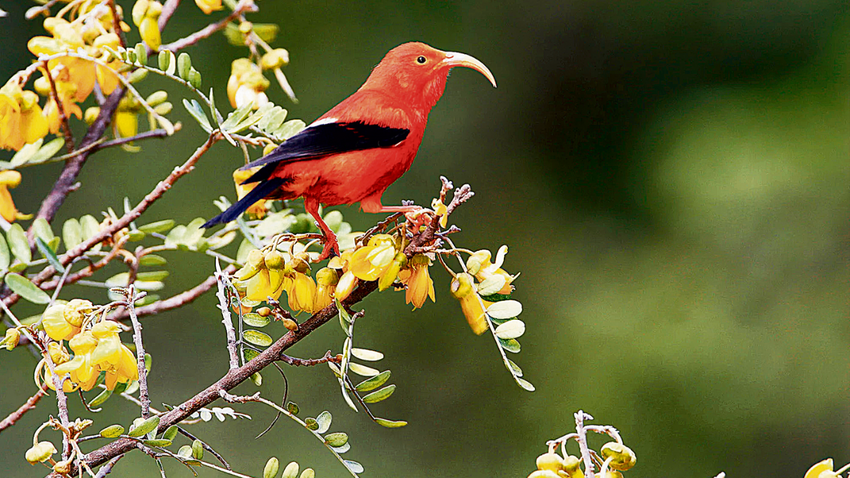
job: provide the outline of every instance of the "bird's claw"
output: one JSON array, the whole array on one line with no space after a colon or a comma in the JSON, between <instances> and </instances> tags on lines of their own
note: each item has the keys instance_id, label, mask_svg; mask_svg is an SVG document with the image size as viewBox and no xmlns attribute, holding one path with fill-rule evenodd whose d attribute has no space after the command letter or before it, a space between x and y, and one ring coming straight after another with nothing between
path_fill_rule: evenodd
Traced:
<instances>
[{"instance_id":1,"label":"bird's claw","mask_svg":"<svg viewBox=\"0 0 850 478\"><path fill-rule=\"evenodd\" d=\"M409 227L414 230L418 230L422 227L426 226L431 222L436 219L437 215L435 211L424 207L420 207L416 210L404 213L406 219Z\"/></svg>"},{"instance_id":2,"label":"bird's claw","mask_svg":"<svg viewBox=\"0 0 850 478\"><path fill-rule=\"evenodd\" d=\"M316 262L320 262L333 256L339 256L340 254L338 242L335 238L332 239L327 237L323 239L324 244L323 249Z\"/></svg>"}]
</instances>

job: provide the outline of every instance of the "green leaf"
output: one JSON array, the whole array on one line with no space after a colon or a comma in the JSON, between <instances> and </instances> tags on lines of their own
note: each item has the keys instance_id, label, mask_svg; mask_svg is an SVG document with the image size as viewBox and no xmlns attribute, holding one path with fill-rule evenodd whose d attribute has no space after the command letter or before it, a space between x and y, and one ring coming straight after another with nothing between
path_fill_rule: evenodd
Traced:
<instances>
[{"instance_id":1,"label":"green leaf","mask_svg":"<svg viewBox=\"0 0 850 478\"><path fill-rule=\"evenodd\" d=\"M208 134L212 131L212 127L210 126L210 122L200 105L196 100L188 100L184 98L182 103L189 113L199 124Z\"/></svg>"},{"instance_id":2,"label":"green leaf","mask_svg":"<svg viewBox=\"0 0 850 478\"><path fill-rule=\"evenodd\" d=\"M221 128L226 130L231 133L235 133L237 131L231 131L233 128L247 118L252 111L253 103L249 103L244 105L229 113L225 121L221 124Z\"/></svg>"},{"instance_id":3,"label":"green leaf","mask_svg":"<svg viewBox=\"0 0 850 478\"><path fill-rule=\"evenodd\" d=\"M384 427L389 428L398 428L406 426L409 423L405 421L396 421L380 418L375 418L375 422Z\"/></svg>"},{"instance_id":4,"label":"green leaf","mask_svg":"<svg viewBox=\"0 0 850 478\"><path fill-rule=\"evenodd\" d=\"M64 137L57 137L43 145L36 153L31 156L27 162L30 164L36 164L41 163L51 158L62 149L65 143Z\"/></svg>"},{"instance_id":5,"label":"green leaf","mask_svg":"<svg viewBox=\"0 0 850 478\"><path fill-rule=\"evenodd\" d=\"M263 473L263 478L275 478L279 470L280 465L279 460L275 457L271 457L267 462L264 468Z\"/></svg>"},{"instance_id":6,"label":"green leaf","mask_svg":"<svg viewBox=\"0 0 850 478\"><path fill-rule=\"evenodd\" d=\"M138 423L138 425L132 426L128 433L128 436L133 437L139 437L144 435L154 430L158 427L160 420L160 416L153 416L149 418Z\"/></svg>"},{"instance_id":7,"label":"green leaf","mask_svg":"<svg viewBox=\"0 0 850 478\"><path fill-rule=\"evenodd\" d=\"M87 240L93 237L98 234L100 227L99 223L93 216L89 215L85 215L80 218L80 222L83 233L83 237ZM99 243L90 250L96 252L101 249L101 244Z\"/></svg>"},{"instance_id":8,"label":"green leaf","mask_svg":"<svg viewBox=\"0 0 850 478\"><path fill-rule=\"evenodd\" d=\"M260 353L255 350L246 348L244 353L246 362L247 361L249 361L259 355L259 354Z\"/></svg>"},{"instance_id":9,"label":"green leaf","mask_svg":"<svg viewBox=\"0 0 850 478\"><path fill-rule=\"evenodd\" d=\"M165 439L151 439L149 440L143 440L143 443L149 446L154 447L162 447L162 448L166 447L171 446L173 440Z\"/></svg>"},{"instance_id":10,"label":"green leaf","mask_svg":"<svg viewBox=\"0 0 850 478\"><path fill-rule=\"evenodd\" d=\"M98 407L109 399L114 392L110 390L103 390L92 400L88 404L89 408L94 408ZM122 430L123 433L123 427Z\"/></svg>"},{"instance_id":11,"label":"green leaf","mask_svg":"<svg viewBox=\"0 0 850 478\"><path fill-rule=\"evenodd\" d=\"M262 332L255 330L250 329L243 331L243 339L247 342L257 346L266 347L273 343L273 339L268 335Z\"/></svg>"},{"instance_id":12,"label":"green leaf","mask_svg":"<svg viewBox=\"0 0 850 478\"><path fill-rule=\"evenodd\" d=\"M384 354L380 352L372 350L360 348L351 348L351 354L357 358L366 361L379 361L384 358Z\"/></svg>"},{"instance_id":13,"label":"green leaf","mask_svg":"<svg viewBox=\"0 0 850 478\"><path fill-rule=\"evenodd\" d=\"M192 67L191 57L185 52L183 52L178 55L177 60L177 73L180 78L186 81L190 80L189 79L189 74Z\"/></svg>"},{"instance_id":14,"label":"green leaf","mask_svg":"<svg viewBox=\"0 0 850 478\"><path fill-rule=\"evenodd\" d=\"M288 139L296 134L305 128L306 124L301 120L295 119L286 122L279 128L274 132L275 136L276 136L282 139Z\"/></svg>"},{"instance_id":15,"label":"green leaf","mask_svg":"<svg viewBox=\"0 0 850 478\"><path fill-rule=\"evenodd\" d=\"M174 441L172 440L175 438L179 431L177 426L176 425L172 425L163 433L162 437L165 439Z\"/></svg>"},{"instance_id":16,"label":"green leaf","mask_svg":"<svg viewBox=\"0 0 850 478\"><path fill-rule=\"evenodd\" d=\"M6 240L4 236L0 235L0 271L6 270L9 266L11 262L11 257L9 249Z\"/></svg>"},{"instance_id":17,"label":"green leaf","mask_svg":"<svg viewBox=\"0 0 850 478\"><path fill-rule=\"evenodd\" d=\"M80 222L76 219L73 218L68 220L63 224L62 235L65 245L66 250L71 250L83 242L83 234Z\"/></svg>"},{"instance_id":18,"label":"green leaf","mask_svg":"<svg viewBox=\"0 0 850 478\"><path fill-rule=\"evenodd\" d=\"M348 368L353 372L361 376L370 377L378 375L380 372L376 369L352 362L350 363Z\"/></svg>"},{"instance_id":19,"label":"green leaf","mask_svg":"<svg viewBox=\"0 0 850 478\"><path fill-rule=\"evenodd\" d=\"M280 28L277 24L269 23L253 23L253 29L254 33L258 35L264 42L269 43L274 41L278 33Z\"/></svg>"},{"instance_id":20,"label":"green leaf","mask_svg":"<svg viewBox=\"0 0 850 478\"><path fill-rule=\"evenodd\" d=\"M10 166L14 168L28 162L41 147L44 139L40 138L32 143L26 144L10 159Z\"/></svg>"},{"instance_id":21,"label":"green leaf","mask_svg":"<svg viewBox=\"0 0 850 478\"><path fill-rule=\"evenodd\" d=\"M108 438L115 438L123 434L125 430L123 426L115 424L102 429L99 433L101 437Z\"/></svg>"},{"instance_id":22,"label":"green leaf","mask_svg":"<svg viewBox=\"0 0 850 478\"><path fill-rule=\"evenodd\" d=\"M254 327L263 327L269 324L271 320L267 317L264 317L256 313L248 313L243 315L243 321L248 325Z\"/></svg>"},{"instance_id":23,"label":"green leaf","mask_svg":"<svg viewBox=\"0 0 850 478\"><path fill-rule=\"evenodd\" d=\"M8 244L13 255L21 262L25 264L29 263L32 259L31 252L25 233L21 225L17 223L14 223L7 232Z\"/></svg>"},{"instance_id":24,"label":"green leaf","mask_svg":"<svg viewBox=\"0 0 850 478\"><path fill-rule=\"evenodd\" d=\"M318 430L319 426L317 421L313 418L308 418L305 420L305 424L307 428L314 431Z\"/></svg>"},{"instance_id":25,"label":"green leaf","mask_svg":"<svg viewBox=\"0 0 850 478\"><path fill-rule=\"evenodd\" d=\"M135 50L138 61L140 65L146 66L148 62L146 47L143 43L137 43L135 46Z\"/></svg>"},{"instance_id":26,"label":"green leaf","mask_svg":"<svg viewBox=\"0 0 850 478\"><path fill-rule=\"evenodd\" d=\"M356 474L357 473L361 473L364 471L364 467L359 463L355 461L349 460L344 460L344 463L347 468L352 472Z\"/></svg>"},{"instance_id":27,"label":"green leaf","mask_svg":"<svg viewBox=\"0 0 850 478\"><path fill-rule=\"evenodd\" d=\"M500 338L499 342L503 349L509 352L514 353L519 353L521 349L520 343L515 339L509 339L505 340Z\"/></svg>"},{"instance_id":28,"label":"green leaf","mask_svg":"<svg viewBox=\"0 0 850 478\"><path fill-rule=\"evenodd\" d=\"M387 370L375 376L365 380L361 382L355 386L355 390L359 392L368 392L378 388L388 381L391 375L391 371Z\"/></svg>"},{"instance_id":29,"label":"green leaf","mask_svg":"<svg viewBox=\"0 0 850 478\"><path fill-rule=\"evenodd\" d=\"M252 374L250 378L254 384L258 387L262 385L263 381L262 375L258 372L257 372L253 374Z\"/></svg>"},{"instance_id":30,"label":"green leaf","mask_svg":"<svg viewBox=\"0 0 850 478\"><path fill-rule=\"evenodd\" d=\"M270 134L282 125L288 113L286 110L278 106L274 106L263 116L257 124L257 128Z\"/></svg>"},{"instance_id":31,"label":"green leaf","mask_svg":"<svg viewBox=\"0 0 850 478\"><path fill-rule=\"evenodd\" d=\"M515 300L505 300L507 301L502 301L491 304L487 309L487 314L496 319L507 319L516 317L522 313L522 306L520 302Z\"/></svg>"},{"instance_id":32,"label":"green leaf","mask_svg":"<svg viewBox=\"0 0 850 478\"><path fill-rule=\"evenodd\" d=\"M316 417L316 421L319 427L316 430L318 433L323 434L327 432L331 425L332 421L332 415L327 411L323 411Z\"/></svg>"},{"instance_id":33,"label":"green leaf","mask_svg":"<svg viewBox=\"0 0 850 478\"><path fill-rule=\"evenodd\" d=\"M299 470L299 466L298 463L293 461L288 464L284 470L283 474L282 474L281 478L296 478Z\"/></svg>"},{"instance_id":34,"label":"green leaf","mask_svg":"<svg viewBox=\"0 0 850 478\"><path fill-rule=\"evenodd\" d=\"M49 295L39 288L26 278L18 274L10 273L5 276L5 281L11 290L23 298L31 302L38 304L45 304L49 303L51 299Z\"/></svg>"},{"instance_id":35,"label":"green leaf","mask_svg":"<svg viewBox=\"0 0 850 478\"><path fill-rule=\"evenodd\" d=\"M202 218L196 218L186 225L185 231L183 235L182 242L188 246L197 248L199 243L203 237L205 230L201 227L206 221Z\"/></svg>"},{"instance_id":36,"label":"green leaf","mask_svg":"<svg viewBox=\"0 0 850 478\"><path fill-rule=\"evenodd\" d=\"M169 276L169 271L155 271L139 272L137 275L137 280L145 282L161 281Z\"/></svg>"},{"instance_id":37,"label":"green leaf","mask_svg":"<svg viewBox=\"0 0 850 478\"><path fill-rule=\"evenodd\" d=\"M510 320L498 326L495 330L495 335L501 339L515 339L523 335L525 331L525 323L517 318L513 320Z\"/></svg>"},{"instance_id":38,"label":"green leaf","mask_svg":"<svg viewBox=\"0 0 850 478\"><path fill-rule=\"evenodd\" d=\"M325 435L325 442L329 445L333 447L340 447L346 444L349 438L347 434L343 432L336 432Z\"/></svg>"},{"instance_id":39,"label":"green leaf","mask_svg":"<svg viewBox=\"0 0 850 478\"><path fill-rule=\"evenodd\" d=\"M176 247L181 244L184 244L183 240L186 230L186 226L180 225L173 228L168 234L164 242L166 247Z\"/></svg>"},{"instance_id":40,"label":"green leaf","mask_svg":"<svg viewBox=\"0 0 850 478\"><path fill-rule=\"evenodd\" d=\"M192 447L189 445L184 445L182 446L181 446L177 453L178 456L185 459L193 457L192 456Z\"/></svg>"},{"instance_id":41,"label":"green leaf","mask_svg":"<svg viewBox=\"0 0 850 478\"><path fill-rule=\"evenodd\" d=\"M32 228L35 236L42 239L46 243L52 240L55 236L49 224L46 219L42 218L38 218L33 221Z\"/></svg>"},{"instance_id":42,"label":"green leaf","mask_svg":"<svg viewBox=\"0 0 850 478\"><path fill-rule=\"evenodd\" d=\"M286 404L286 410L292 414L292 415L296 415L298 414L300 410L298 406L295 402L289 401Z\"/></svg>"},{"instance_id":43,"label":"green leaf","mask_svg":"<svg viewBox=\"0 0 850 478\"><path fill-rule=\"evenodd\" d=\"M195 459L202 460L204 453L203 443L199 440L195 439L192 444L192 455Z\"/></svg>"},{"instance_id":44,"label":"green leaf","mask_svg":"<svg viewBox=\"0 0 850 478\"><path fill-rule=\"evenodd\" d=\"M396 385L393 384L388 386L371 393L361 398L366 403L376 403L386 399L390 397L396 389Z\"/></svg>"},{"instance_id":45,"label":"green leaf","mask_svg":"<svg viewBox=\"0 0 850 478\"><path fill-rule=\"evenodd\" d=\"M514 362L511 360L506 358L504 363L510 372L516 377L522 377L523 373L522 369Z\"/></svg>"},{"instance_id":46,"label":"green leaf","mask_svg":"<svg viewBox=\"0 0 850 478\"><path fill-rule=\"evenodd\" d=\"M53 267L60 274L65 272L65 268L63 267L59 259L55 253L45 241L40 237L36 237L36 243L37 247L41 253Z\"/></svg>"},{"instance_id":47,"label":"green leaf","mask_svg":"<svg viewBox=\"0 0 850 478\"><path fill-rule=\"evenodd\" d=\"M535 390L535 388L533 384L522 378L518 377L514 377L516 382L524 389L530 392L536 391Z\"/></svg>"},{"instance_id":48,"label":"green leaf","mask_svg":"<svg viewBox=\"0 0 850 478\"><path fill-rule=\"evenodd\" d=\"M142 256L140 260L140 266L163 266L167 264L167 260L163 257L158 255L152 254L147 254L149 255Z\"/></svg>"},{"instance_id":49,"label":"green leaf","mask_svg":"<svg viewBox=\"0 0 850 478\"><path fill-rule=\"evenodd\" d=\"M176 68L176 59L173 53L169 50L161 50L158 55L158 65L160 70L165 72L169 75L173 74Z\"/></svg>"},{"instance_id":50,"label":"green leaf","mask_svg":"<svg viewBox=\"0 0 850 478\"><path fill-rule=\"evenodd\" d=\"M175 223L175 221L171 219L167 219L165 220L161 220L141 226L137 229L148 234L165 232L173 227Z\"/></svg>"}]
</instances>

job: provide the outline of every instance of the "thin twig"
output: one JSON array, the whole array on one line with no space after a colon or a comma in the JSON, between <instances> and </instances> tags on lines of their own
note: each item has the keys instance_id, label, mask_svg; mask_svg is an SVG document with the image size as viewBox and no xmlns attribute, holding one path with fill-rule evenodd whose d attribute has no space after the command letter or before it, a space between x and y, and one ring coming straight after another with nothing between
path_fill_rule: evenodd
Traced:
<instances>
[{"instance_id":1,"label":"thin twig","mask_svg":"<svg viewBox=\"0 0 850 478\"><path fill-rule=\"evenodd\" d=\"M220 309L222 317L222 322L226 332L227 347L229 354L229 367L231 371L239 367L239 357L237 347L237 338L233 327L228 298L228 289L232 286L226 276L222 273L219 261L216 259L216 271L215 275L217 283L217 291L216 295L219 300L218 308Z\"/></svg>"},{"instance_id":2,"label":"thin twig","mask_svg":"<svg viewBox=\"0 0 850 478\"><path fill-rule=\"evenodd\" d=\"M16 410L10 414L0 422L0 432L13 425L27 412L35 408L40 399L47 393L47 386L45 383L35 395L31 396L27 401Z\"/></svg>"},{"instance_id":3,"label":"thin twig","mask_svg":"<svg viewBox=\"0 0 850 478\"><path fill-rule=\"evenodd\" d=\"M178 179L192 171L195 165L202 155L206 153L212 145L220 139L218 133L210 136L204 144L198 147L191 157L182 165L175 168L169 176L161 181L157 185L137 206L109 225L59 258L64 267L75 259L83 254L96 244L101 242L129 224L136 219L152 204L171 188ZM48 266L37 274L32 280L35 285L39 285L54 275L56 271L52 266ZM19 300L19 296L13 293L2 299L6 306L10 306Z\"/></svg>"},{"instance_id":4,"label":"thin twig","mask_svg":"<svg viewBox=\"0 0 850 478\"><path fill-rule=\"evenodd\" d=\"M120 45L122 48L126 48L127 44L125 35L121 27L121 16L119 16L115 0L108 0L108 5L111 11L113 22L113 28L115 32L119 39Z\"/></svg>"},{"instance_id":5,"label":"thin twig","mask_svg":"<svg viewBox=\"0 0 850 478\"><path fill-rule=\"evenodd\" d=\"M182 427L181 428L178 424L177 428L178 432L182 434L191 440L200 442L203 448L208 451L214 456L229 470L233 469L226 460L208 444L195 436Z\"/></svg>"},{"instance_id":6,"label":"thin twig","mask_svg":"<svg viewBox=\"0 0 850 478\"><path fill-rule=\"evenodd\" d=\"M586 439L586 434L584 426L584 419L592 420L594 418L581 410L580 410L574 414L576 426L576 431L578 435L576 439L579 445L583 461L584 461L585 469L584 473L587 478L595 478L594 469Z\"/></svg>"},{"instance_id":7,"label":"thin twig","mask_svg":"<svg viewBox=\"0 0 850 478\"><path fill-rule=\"evenodd\" d=\"M66 112L64 107L64 103L60 100L54 79L52 73L49 68L49 61L43 61L44 75L47 79L50 86L50 94L56 106L62 126L64 136L65 146L68 153L72 153L74 150L74 140Z\"/></svg>"},{"instance_id":8,"label":"thin twig","mask_svg":"<svg viewBox=\"0 0 850 478\"><path fill-rule=\"evenodd\" d=\"M140 140L152 138L164 138L170 135L163 129L153 129L155 130L148 131L129 137L124 137L102 142L93 147L95 151L128 143ZM175 123L174 128L175 132L181 130L180 123Z\"/></svg>"},{"instance_id":9,"label":"thin twig","mask_svg":"<svg viewBox=\"0 0 850 478\"><path fill-rule=\"evenodd\" d=\"M147 379L147 373L145 361L145 352L142 339L142 327L136 315L134 303L139 298L136 293L134 284L130 284L126 290L126 296L127 300L125 306L133 326L133 337L136 348L138 373L139 377L139 399L141 403L141 417L147 419L150 414L150 399L148 394Z\"/></svg>"},{"instance_id":10,"label":"thin twig","mask_svg":"<svg viewBox=\"0 0 850 478\"><path fill-rule=\"evenodd\" d=\"M114 466L124 455L119 455L110 460L107 464L100 468L94 478L103 478L111 472Z\"/></svg>"},{"instance_id":11,"label":"thin twig","mask_svg":"<svg viewBox=\"0 0 850 478\"><path fill-rule=\"evenodd\" d=\"M180 39L168 44L161 46L160 50L166 50L175 51L193 45L199 41L212 35L216 32L223 29L232 21L241 15L246 12L254 12L258 10L252 0L242 0L231 13L231 14L219 21L211 24L204 28L186 37Z\"/></svg>"},{"instance_id":12,"label":"thin twig","mask_svg":"<svg viewBox=\"0 0 850 478\"><path fill-rule=\"evenodd\" d=\"M342 359L336 355L333 355L329 349L323 357L315 359L301 359L289 356L284 354L280 354L280 360L292 366L305 366L307 367L329 362L340 363Z\"/></svg>"}]
</instances>

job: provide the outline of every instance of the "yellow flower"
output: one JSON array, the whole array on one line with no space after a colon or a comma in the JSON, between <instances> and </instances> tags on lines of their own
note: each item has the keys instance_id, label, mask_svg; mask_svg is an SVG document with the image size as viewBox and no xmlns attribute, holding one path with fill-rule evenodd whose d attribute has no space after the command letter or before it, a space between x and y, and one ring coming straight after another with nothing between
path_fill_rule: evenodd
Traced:
<instances>
[{"instance_id":1,"label":"yellow flower","mask_svg":"<svg viewBox=\"0 0 850 478\"><path fill-rule=\"evenodd\" d=\"M459 300L461 305L462 310L470 326L475 334L479 335L489 328L485 315L485 308L487 304L480 298L474 288L473 278L468 273L459 273L452 282L450 289L452 296Z\"/></svg>"},{"instance_id":2,"label":"yellow flower","mask_svg":"<svg viewBox=\"0 0 850 478\"><path fill-rule=\"evenodd\" d=\"M436 215L440 217L439 221L441 228L446 228L447 224L448 216L447 206L440 200L436 198L432 200L432 208Z\"/></svg>"},{"instance_id":3,"label":"yellow flower","mask_svg":"<svg viewBox=\"0 0 850 478\"><path fill-rule=\"evenodd\" d=\"M98 338L95 338L91 331L85 331L76 335L69 340L69 346L75 355L73 359L55 367L56 373L61 376L68 372L72 381L85 391L89 390L94 387L100 372L92 361L92 352L96 349L99 344ZM47 383L50 388L54 389L53 380L48 378Z\"/></svg>"},{"instance_id":4,"label":"yellow flower","mask_svg":"<svg viewBox=\"0 0 850 478\"><path fill-rule=\"evenodd\" d=\"M311 314L314 310L316 292L316 285L311 276L307 274L299 272L295 272L294 277L288 284L287 292L289 308L294 311L303 311Z\"/></svg>"},{"instance_id":5,"label":"yellow flower","mask_svg":"<svg viewBox=\"0 0 850 478\"><path fill-rule=\"evenodd\" d=\"M804 476L804 478L839 478L850 466L849 464L834 472L834 463L832 458L828 458L814 465L808 470Z\"/></svg>"},{"instance_id":6,"label":"yellow flower","mask_svg":"<svg viewBox=\"0 0 850 478\"><path fill-rule=\"evenodd\" d=\"M195 0L196 5L206 14L210 14L211 12L216 11L223 9L222 2L221 0Z\"/></svg>"},{"instance_id":7,"label":"yellow flower","mask_svg":"<svg viewBox=\"0 0 850 478\"><path fill-rule=\"evenodd\" d=\"M228 80L227 89L228 97L232 107L237 108L252 103L255 110L268 102L268 98L264 92L269 87L270 83L263 75L260 67L246 58L240 58L232 62L231 70L231 74Z\"/></svg>"},{"instance_id":8,"label":"yellow flower","mask_svg":"<svg viewBox=\"0 0 850 478\"><path fill-rule=\"evenodd\" d=\"M394 240L392 236L385 234L379 234L371 237L367 245L356 250L351 256L349 263L349 269L357 278L367 281L372 281L377 279L387 272L396 255Z\"/></svg>"},{"instance_id":9,"label":"yellow flower","mask_svg":"<svg viewBox=\"0 0 850 478\"><path fill-rule=\"evenodd\" d=\"M346 271L341 277L335 288L334 294L334 298L340 301L342 301L349 296L356 286L358 281L357 277L350 271Z\"/></svg>"},{"instance_id":10,"label":"yellow flower","mask_svg":"<svg viewBox=\"0 0 850 478\"><path fill-rule=\"evenodd\" d=\"M97 345L90 357L91 364L106 372L106 387L113 390L117 382L126 382L139 379L135 356L120 340L119 333L120 327L115 321L104 320L94 325L91 330L92 335L98 340Z\"/></svg>"},{"instance_id":11,"label":"yellow flower","mask_svg":"<svg viewBox=\"0 0 850 478\"><path fill-rule=\"evenodd\" d=\"M407 272L403 281L407 286L405 295L406 303L413 304L414 309L421 308L428 297L435 303L435 292L433 282L429 273L429 268L431 261L427 256L419 254L410 259L411 268Z\"/></svg>"},{"instance_id":12,"label":"yellow flower","mask_svg":"<svg viewBox=\"0 0 850 478\"><path fill-rule=\"evenodd\" d=\"M316 274L316 280L317 284L316 293L316 297L314 307L316 311L321 310L328 306L333 300L332 295L339 280L339 275L336 270L326 267L319 270Z\"/></svg>"},{"instance_id":13,"label":"yellow flower","mask_svg":"<svg viewBox=\"0 0 850 478\"><path fill-rule=\"evenodd\" d=\"M16 78L12 77L0 90L0 148L19 150L26 144L31 143L45 136L48 132L48 123L38 102L38 95L31 91L24 91Z\"/></svg>"},{"instance_id":14,"label":"yellow flower","mask_svg":"<svg viewBox=\"0 0 850 478\"><path fill-rule=\"evenodd\" d=\"M57 301L45 310L42 316L42 326L50 338L57 341L68 339L77 335L80 331L80 327L75 326L67 321L64 316L64 313L67 303L63 301Z\"/></svg>"},{"instance_id":15,"label":"yellow flower","mask_svg":"<svg viewBox=\"0 0 850 478\"><path fill-rule=\"evenodd\" d=\"M55 447L51 442L43 441L36 444L25 452L25 458L31 465L39 462L43 462L49 459L54 454L58 452Z\"/></svg>"},{"instance_id":16,"label":"yellow flower","mask_svg":"<svg viewBox=\"0 0 850 478\"><path fill-rule=\"evenodd\" d=\"M467 271L478 279L483 284L486 280L488 285L495 284L496 289L491 293L506 294L510 294L513 290L511 283L516 279L517 275L512 276L501 268L508 250L507 246L502 245L498 250L495 263L490 263L491 253L487 250L480 250L471 255L467 260Z\"/></svg>"},{"instance_id":17,"label":"yellow flower","mask_svg":"<svg viewBox=\"0 0 850 478\"><path fill-rule=\"evenodd\" d=\"M237 170L233 172L233 177L237 194L237 198L241 200L246 195L260 183L241 184L261 168L259 167L246 170ZM246 211L249 214L257 218L263 218L268 211L267 201L263 199L251 205Z\"/></svg>"},{"instance_id":18,"label":"yellow flower","mask_svg":"<svg viewBox=\"0 0 850 478\"><path fill-rule=\"evenodd\" d=\"M59 365L64 363L70 360L70 355L63 345L57 342L50 342L48 345L48 352L52 360L55 365Z\"/></svg>"},{"instance_id":19,"label":"yellow flower","mask_svg":"<svg viewBox=\"0 0 850 478\"><path fill-rule=\"evenodd\" d=\"M19 172L12 170L5 171L0 171L0 214L7 222L12 222L18 219L28 219L33 216L23 214L16 210L9 188L14 188L20 184L21 176Z\"/></svg>"}]
</instances>

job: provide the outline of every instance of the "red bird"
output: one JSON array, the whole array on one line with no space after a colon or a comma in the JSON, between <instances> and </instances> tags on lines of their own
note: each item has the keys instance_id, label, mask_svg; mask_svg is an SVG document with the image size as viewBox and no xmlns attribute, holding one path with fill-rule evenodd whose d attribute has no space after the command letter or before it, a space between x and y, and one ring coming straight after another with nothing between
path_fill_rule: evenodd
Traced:
<instances>
[{"instance_id":1,"label":"red bird","mask_svg":"<svg viewBox=\"0 0 850 478\"><path fill-rule=\"evenodd\" d=\"M257 183L253 190L225 211L206 223L204 228L234 220L256 201L266 198L289 199L304 197L306 210L316 220L326 239L321 259L328 257L332 251L339 254L336 237L318 214L319 203L329 206L360 203L362 211L371 213L394 212L412 213L422 209L417 206L383 206L380 199L386 189L409 169L421 143L429 113L443 94L450 69L458 66L471 68L480 72L496 87L496 82L491 72L482 62L466 54L440 51L422 43L406 43L391 50L375 68L360 89L267 155L241 168L248 169L263 166L243 184Z\"/></svg>"}]
</instances>

